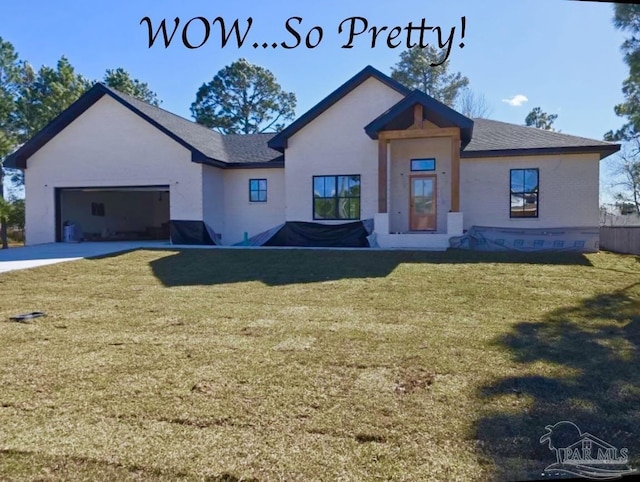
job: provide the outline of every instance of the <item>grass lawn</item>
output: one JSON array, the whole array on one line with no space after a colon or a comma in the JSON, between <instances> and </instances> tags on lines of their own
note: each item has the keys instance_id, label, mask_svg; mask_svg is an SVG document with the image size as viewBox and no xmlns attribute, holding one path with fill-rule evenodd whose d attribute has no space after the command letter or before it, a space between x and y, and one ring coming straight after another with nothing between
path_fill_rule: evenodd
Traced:
<instances>
[{"instance_id":1,"label":"grass lawn","mask_svg":"<svg viewBox=\"0 0 640 482\"><path fill-rule=\"evenodd\" d=\"M539 439L547 426L566 419L619 448L628 447L630 465L640 469L640 258L604 253L589 255L539 255L341 251L227 250L147 251L0 274L0 479L17 480L301 480L471 480L536 478L556 457ZM5 321L13 314L43 310L49 315L28 324Z\"/></svg>"}]
</instances>

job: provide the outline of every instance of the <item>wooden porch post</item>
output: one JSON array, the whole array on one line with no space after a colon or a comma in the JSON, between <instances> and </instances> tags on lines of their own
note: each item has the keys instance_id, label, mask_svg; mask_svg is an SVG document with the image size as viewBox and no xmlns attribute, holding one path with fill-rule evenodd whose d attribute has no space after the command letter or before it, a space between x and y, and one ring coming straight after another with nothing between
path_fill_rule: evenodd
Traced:
<instances>
[{"instance_id":1,"label":"wooden porch post","mask_svg":"<svg viewBox=\"0 0 640 482\"><path fill-rule=\"evenodd\" d=\"M387 213L387 140L382 138L378 139L378 213Z\"/></svg>"},{"instance_id":2,"label":"wooden porch post","mask_svg":"<svg viewBox=\"0 0 640 482\"><path fill-rule=\"evenodd\" d=\"M460 149L461 145L459 137L453 137L451 144L452 148L451 171L451 212L460 212Z\"/></svg>"}]
</instances>

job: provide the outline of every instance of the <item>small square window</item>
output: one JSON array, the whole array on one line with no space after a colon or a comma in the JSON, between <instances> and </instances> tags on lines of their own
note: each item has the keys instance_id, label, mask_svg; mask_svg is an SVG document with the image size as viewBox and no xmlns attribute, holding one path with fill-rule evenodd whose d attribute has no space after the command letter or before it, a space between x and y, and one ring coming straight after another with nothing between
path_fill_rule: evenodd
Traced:
<instances>
[{"instance_id":1,"label":"small square window","mask_svg":"<svg viewBox=\"0 0 640 482\"><path fill-rule=\"evenodd\" d=\"M436 167L436 161L433 157L429 159L411 159L411 171L435 171Z\"/></svg>"},{"instance_id":2,"label":"small square window","mask_svg":"<svg viewBox=\"0 0 640 482\"><path fill-rule=\"evenodd\" d=\"M91 204L91 208L92 216L97 216L104 217L105 215L105 208L103 203L99 203L93 202Z\"/></svg>"},{"instance_id":3,"label":"small square window","mask_svg":"<svg viewBox=\"0 0 640 482\"><path fill-rule=\"evenodd\" d=\"M267 179L249 179L249 197L250 202L267 202Z\"/></svg>"}]
</instances>

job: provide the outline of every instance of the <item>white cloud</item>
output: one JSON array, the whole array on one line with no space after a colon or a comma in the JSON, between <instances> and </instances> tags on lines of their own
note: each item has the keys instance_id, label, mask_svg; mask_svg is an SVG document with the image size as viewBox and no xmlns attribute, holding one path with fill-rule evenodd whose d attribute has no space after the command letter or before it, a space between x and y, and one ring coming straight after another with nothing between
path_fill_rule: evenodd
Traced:
<instances>
[{"instance_id":1,"label":"white cloud","mask_svg":"<svg viewBox=\"0 0 640 482\"><path fill-rule=\"evenodd\" d=\"M501 101L507 103L511 106L517 107L521 106L525 103L528 102L528 98L524 95L522 94L518 94L510 98L504 99Z\"/></svg>"}]
</instances>

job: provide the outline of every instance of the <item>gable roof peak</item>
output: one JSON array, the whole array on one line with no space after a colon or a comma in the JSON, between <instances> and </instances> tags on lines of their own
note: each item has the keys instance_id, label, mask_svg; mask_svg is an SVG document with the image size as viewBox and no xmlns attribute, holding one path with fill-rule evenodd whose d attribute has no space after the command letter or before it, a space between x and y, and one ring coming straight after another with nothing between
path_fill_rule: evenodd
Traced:
<instances>
[{"instance_id":1,"label":"gable roof peak","mask_svg":"<svg viewBox=\"0 0 640 482\"><path fill-rule=\"evenodd\" d=\"M348 80L278 134L269 141L269 147L277 150L281 152L287 147L288 139L323 113L360 85L370 78L374 78L396 91L402 95L407 96L411 94L412 90L370 65L368 65Z\"/></svg>"},{"instance_id":2,"label":"gable roof peak","mask_svg":"<svg viewBox=\"0 0 640 482\"><path fill-rule=\"evenodd\" d=\"M279 153L268 148L264 137L251 136L228 139L222 134L214 130L132 96L111 88L98 81L72 104L25 144L5 159L5 167L26 169L28 159L43 146L101 99L106 96L135 114L190 151L194 162L200 162L223 168L233 165L282 165L282 157Z\"/></svg>"},{"instance_id":3,"label":"gable roof peak","mask_svg":"<svg viewBox=\"0 0 640 482\"><path fill-rule=\"evenodd\" d=\"M409 128L414 119L413 107L420 104L423 108L423 119L432 122L440 127L459 127L463 148L470 142L473 131L474 121L420 90L414 89L406 96L364 128L368 136L372 139L378 139L379 132L383 130L401 130Z\"/></svg>"}]
</instances>

